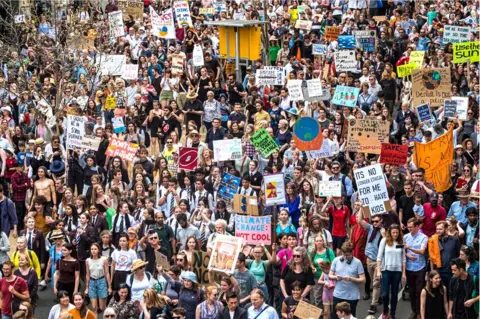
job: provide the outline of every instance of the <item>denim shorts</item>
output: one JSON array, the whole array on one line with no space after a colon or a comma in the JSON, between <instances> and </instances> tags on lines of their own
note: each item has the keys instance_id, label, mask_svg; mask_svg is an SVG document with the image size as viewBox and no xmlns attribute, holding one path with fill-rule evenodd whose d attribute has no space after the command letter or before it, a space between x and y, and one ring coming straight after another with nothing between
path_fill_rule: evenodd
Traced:
<instances>
[{"instance_id":1,"label":"denim shorts","mask_svg":"<svg viewBox=\"0 0 480 319\"><path fill-rule=\"evenodd\" d=\"M105 276L102 278L97 280L93 279L90 279L88 294L88 296L92 299L98 299L107 298L108 294L108 289Z\"/></svg>"}]
</instances>

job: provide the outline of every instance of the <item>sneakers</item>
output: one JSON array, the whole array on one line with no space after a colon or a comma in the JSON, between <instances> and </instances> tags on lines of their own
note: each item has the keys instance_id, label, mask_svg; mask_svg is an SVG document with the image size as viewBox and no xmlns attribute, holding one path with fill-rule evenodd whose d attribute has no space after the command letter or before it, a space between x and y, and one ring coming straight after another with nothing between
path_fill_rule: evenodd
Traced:
<instances>
[{"instance_id":1,"label":"sneakers","mask_svg":"<svg viewBox=\"0 0 480 319\"><path fill-rule=\"evenodd\" d=\"M384 319L388 319L389 317L388 313L386 314L387 313L382 313L382 314L381 318Z\"/></svg>"},{"instance_id":2,"label":"sneakers","mask_svg":"<svg viewBox=\"0 0 480 319\"><path fill-rule=\"evenodd\" d=\"M45 280L42 280L39 284L39 286L41 289L42 290L46 289L47 285L47 284Z\"/></svg>"},{"instance_id":3,"label":"sneakers","mask_svg":"<svg viewBox=\"0 0 480 319\"><path fill-rule=\"evenodd\" d=\"M369 310L368 308L368 313L371 314L375 314L377 311L377 307L374 305L370 305Z\"/></svg>"}]
</instances>

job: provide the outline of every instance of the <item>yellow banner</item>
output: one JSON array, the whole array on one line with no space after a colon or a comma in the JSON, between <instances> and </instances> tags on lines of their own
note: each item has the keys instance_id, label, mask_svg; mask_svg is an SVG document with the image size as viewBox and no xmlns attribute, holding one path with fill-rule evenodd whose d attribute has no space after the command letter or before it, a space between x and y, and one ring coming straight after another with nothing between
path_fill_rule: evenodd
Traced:
<instances>
[{"instance_id":1,"label":"yellow banner","mask_svg":"<svg viewBox=\"0 0 480 319\"><path fill-rule=\"evenodd\" d=\"M480 42L471 42L457 43L453 44L453 63L458 64L456 63L479 62L480 60L479 52L480 48Z\"/></svg>"},{"instance_id":2,"label":"yellow banner","mask_svg":"<svg viewBox=\"0 0 480 319\"><path fill-rule=\"evenodd\" d=\"M451 185L450 170L450 166L453 162L454 145L453 136L453 131L452 129L440 137L428 143L423 143L415 142L414 157L415 165L419 168L425 169L425 180L435 185L435 192L443 192L449 189Z\"/></svg>"},{"instance_id":3,"label":"yellow banner","mask_svg":"<svg viewBox=\"0 0 480 319\"><path fill-rule=\"evenodd\" d=\"M406 64L398 66L397 69L398 77L405 77L412 74L412 70L415 69L416 69L416 65L413 63L408 63L410 64Z\"/></svg>"},{"instance_id":4,"label":"yellow banner","mask_svg":"<svg viewBox=\"0 0 480 319\"><path fill-rule=\"evenodd\" d=\"M419 69L423 67L423 63L425 54L425 51L412 51L410 55L409 64L414 64L416 65L416 69Z\"/></svg>"}]
</instances>

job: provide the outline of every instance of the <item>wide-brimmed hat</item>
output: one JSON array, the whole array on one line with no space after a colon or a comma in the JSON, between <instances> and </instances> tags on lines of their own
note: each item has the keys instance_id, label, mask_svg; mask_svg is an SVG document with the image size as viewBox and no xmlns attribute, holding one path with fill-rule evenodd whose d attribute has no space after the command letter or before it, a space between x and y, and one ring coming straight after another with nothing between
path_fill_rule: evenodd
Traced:
<instances>
[{"instance_id":1,"label":"wide-brimmed hat","mask_svg":"<svg viewBox=\"0 0 480 319\"><path fill-rule=\"evenodd\" d=\"M195 283L198 283L197 278L195 273L190 271L183 272L181 276L183 280L187 280L191 281Z\"/></svg>"},{"instance_id":2,"label":"wide-brimmed hat","mask_svg":"<svg viewBox=\"0 0 480 319\"><path fill-rule=\"evenodd\" d=\"M13 155L15 155L14 150L12 147L8 147L3 149L5 150L3 151L11 153Z\"/></svg>"},{"instance_id":3,"label":"wide-brimmed hat","mask_svg":"<svg viewBox=\"0 0 480 319\"><path fill-rule=\"evenodd\" d=\"M455 151L457 149L464 149L464 146L460 144L458 144L454 147Z\"/></svg>"},{"instance_id":4,"label":"wide-brimmed hat","mask_svg":"<svg viewBox=\"0 0 480 319\"><path fill-rule=\"evenodd\" d=\"M191 132L190 130L189 136L192 137L192 135L199 135L199 132L196 130L192 130Z\"/></svg>"},{"instance_id":5,"label":"wide-brimmed hat","mask_svg":"<svg viewBox=\"0 0 480 319\"><path fill-rule=\"evenodd\" d=\"M64 239L65 237L61 230L56 229L52 231L52 235L49 237L53 240L60 239Z\"/></svg>"},{"instance_id":6,"label":"wide-brimmed hat","mask_svg":"<svg viewBox=\"0 0 480 319\"><path fill-rule=\"evenodd\" d=\"M0 111L7 111L11 114L12 114L12 110L10 106L7 106L0 108Z\"/></svg>"},{"instance_id":7,"label":"wide-brimmed hat","mask_svg":"<svg viewBox=\"0 0 480 319\"><path fill-rule=\"evenodd\" d=\"M50 169L51 173L55 174L59 174L64 172L65 170L65 164L63 161L59 160L54 160L50 165Z\"/></svg>"},{"instance_id":8,"label":"wide-brimmed hat","mask_svg":"<svg viewBox=\"0 0 480 319\"><path fill-rule=\"evenodd\" d=\"M195 99L199 96L198 95L195 91L193 91L189 92L186 96L186 99Z\"/></svg>"},{"instance_id":9,"label":"wide-brimmed hat","mask_svg":"<svg viewBox=\"0 0 480 319\"><path fill-rule=\"evenodd\" d=\"M138 269L147 265L149 263L146 261L144 261L140 259L137 259L133 261L133 265L131 270L132 274L134 272Z\"/></svg>"},{"instance_id":10,"label":"wide-brimmed hat","mask_svg":"<svg viewBox=\"0 0 480 319\"><path fill-rule=\"evenodd\" d=\"M477 182L476 180L472 186L470 194L470 198L480 199L480 182L478 179Z\"/></svg>"},{"instance_id":11,"label":"wide-brimmed hat","mask_svg":"<svg viewBox=\"0 0 480 319\"><path fill-rule=\"evenodd\" d=\"M136 229L134 227L130 227L129 229L128 227L127 233L132 233L136 235L137 233Z\"/></svg>"},{"instance_id":12,"label":"wide-brimmed hat","mask_svg":"<svg viewBox=\"0 0 480 319\"><path fill-rule=\"evenodd\" d=\"M461 190L463 191L458 191L457 196L459 198L466 198L470 197L470 194L466 191Z\"/></svg>"},{"instance_id":13,"label":"wide-brimmed hat","mask_svg":"<svg viewBox=\"0 0 480 319\"><path fill-rule=\"evenodd\" d=\"M40 146L40 145L44 145L45 143L44 139L42 138L37 138L35 141L35 145Z\"/></svg>"},{"instance_id":14,"label":"wide-brimmed hat","mask_svg":"<svg viewBox=\"0 0 480 319\"><path fill-rule=\"evenodd\" d=\"M293 115L298 116L298 112L296 108L291 108L288 112Z\"/></svg>"},{"instance_id":15,"label":"wide-brimmed hat","mask_svg":"<svg viewBox=\"0 0 480 319\"><path fill-rule=\"evenodd\" d=\"M273 34L271 37L270 35L269 41L277 41L278 40Z\"/></svg>"}]
</instances>

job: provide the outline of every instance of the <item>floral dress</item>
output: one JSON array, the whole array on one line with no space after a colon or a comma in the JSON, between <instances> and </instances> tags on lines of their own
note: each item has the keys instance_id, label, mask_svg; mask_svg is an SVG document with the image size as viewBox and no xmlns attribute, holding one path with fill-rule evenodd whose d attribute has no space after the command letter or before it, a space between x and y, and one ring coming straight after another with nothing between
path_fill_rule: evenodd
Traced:
<instances>
[{"instance_id":1,"label":"floral dress","mask_svg":"<svg viewBox=\"0 0 480 319\"><path fill-rule=\"evenodd\" d=\"M118 302L113 298L112 298L109 304L109 307L111 307L115 310L116 316L117 314L116 319L138 319L139 314L138 312L138 308L134 303L132 300L123 302L122 303Z\"/></svg>"}]
</instances>

